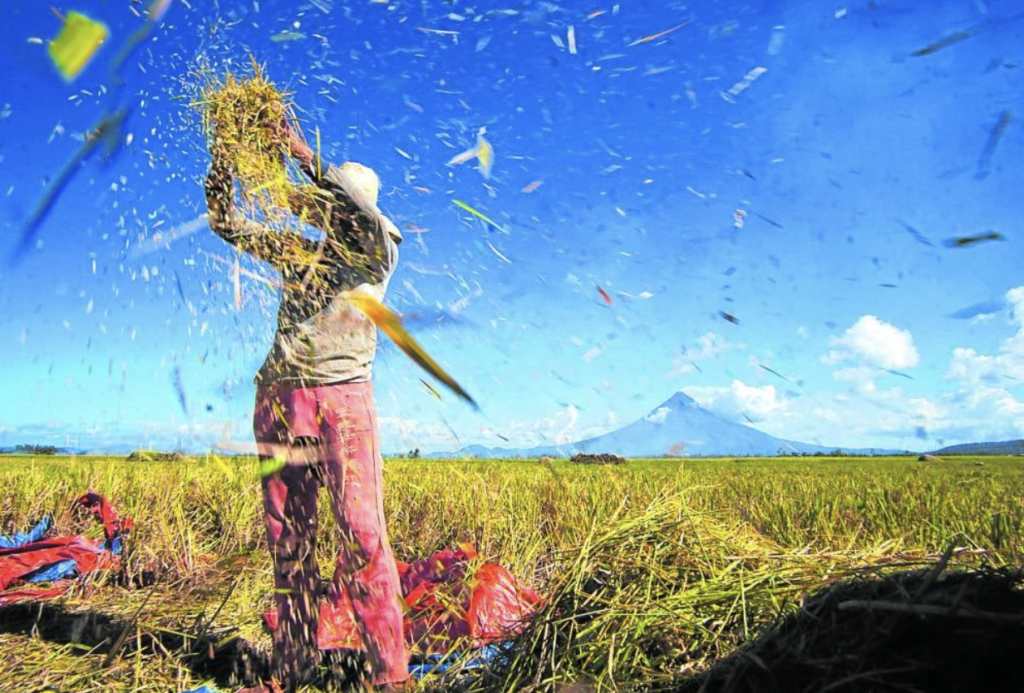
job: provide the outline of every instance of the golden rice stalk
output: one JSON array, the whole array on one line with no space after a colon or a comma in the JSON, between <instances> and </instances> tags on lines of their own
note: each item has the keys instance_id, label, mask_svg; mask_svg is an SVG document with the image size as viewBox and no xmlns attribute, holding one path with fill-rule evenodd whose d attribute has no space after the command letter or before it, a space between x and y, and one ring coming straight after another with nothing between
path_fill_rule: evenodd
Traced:
<instances>
[{"instance_id":1,"label":"golden rice stalk","mask_svg":"<svg viewBox=\"0 0 1024 693\"><path fill-rule=\"evenodd\" d=\"M254 65L254 75L241 80L228 73L222 80L213 79L203 87L201 100L198 105L202 108L204 128L211 151L216 151L231 167L239 186L242 203L250 212L278 230L288 225L289 195L294 193L295 186L289 175L287 153L288 144L280 127L289 113L287 95L279 91L258 65Z\"/></svg>"}]
</instances>

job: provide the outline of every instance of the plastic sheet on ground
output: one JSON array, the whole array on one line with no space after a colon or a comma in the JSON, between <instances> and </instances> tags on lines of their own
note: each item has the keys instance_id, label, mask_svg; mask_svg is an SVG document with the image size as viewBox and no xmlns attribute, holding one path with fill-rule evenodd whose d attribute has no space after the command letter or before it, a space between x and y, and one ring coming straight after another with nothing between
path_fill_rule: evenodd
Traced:
<instances>
[{"instance_id":1,"label":"plastic sheet on ground","mask_svg":"<svg viewBox=\"0 0 1024 693\"><path fill-rule=\"evenodd\" d=\"M425 671L435 669L441 661L438 657L465 650L477 650L515 635L523 622L533 613L541 599L534 591L521 585L505 567L491 563L474 564L476 549L468 544L453 550L447 549L409 564L398 562L403 597L406 605L405 634L413 657L423 663L417 665ZM321 602L318 641L321 649L362 649L351 603L344 595L339 605ZM276 610L269 610L263 615L267 626L273 631L277 624Z\"/></svg>"},{"instance_id":2,"label":"plastic sheet on ground","mask_svg":"<svg viewBox=\"0 0 1024 693\"><path fill-rule=\"evenodd\" d=\"M132 525L131 519L121 517L104 497L90 492L77 499L75 504L88 510L104 527L105 541L100 543L79 535L67 537L46 537L53 523L48 516L34 526L30 531L0 538L0 606L22 601L52 598L66 592L70 585L68 578L84 575L99 570L112 569L119 566L123 535ZM23 583L54 582L49 588L26 588Z\"/></svg>"},{"instance_id":3,"label":"plastic sheet on ground","mask_svg":"<svg viewBox=\"0 0 1024 693\"><path fill-rule=\"evenodd\" d=\"M442 673L455 666L459 666L466 671L483 666L499 657L502 652L500 645L489 645L478 649L467 652L455 652L414 657L409 667L409 673L413 678L418 679L428 675Z\"/></svg>"}]
</instances>

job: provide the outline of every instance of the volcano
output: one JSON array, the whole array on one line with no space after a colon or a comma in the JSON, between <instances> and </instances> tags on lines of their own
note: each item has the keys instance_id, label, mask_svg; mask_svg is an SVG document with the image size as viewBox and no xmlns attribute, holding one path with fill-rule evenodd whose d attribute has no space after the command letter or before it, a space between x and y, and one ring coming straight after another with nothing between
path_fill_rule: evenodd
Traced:
<instances>
[{"instance_id":1,"label":"volcano","mask_svg":"<svg viewBox=\"0 0 1024 693\"><path fill-rule=\"evenodd\" d=\"M840 452L850 454L897 454L905 451L873 449L852 449L817 445L777 438L751 427L727 420L702 407L688 395L680 391L639 420L606 434L572 443L540 446L523 449L491 448L478 445L468 446L455 453L432 455L438 457L504 458L552 456L567 457L577 453L611 453L632 458L655 457L680 457L767 456Z\"/></svg>"}]
</instances>

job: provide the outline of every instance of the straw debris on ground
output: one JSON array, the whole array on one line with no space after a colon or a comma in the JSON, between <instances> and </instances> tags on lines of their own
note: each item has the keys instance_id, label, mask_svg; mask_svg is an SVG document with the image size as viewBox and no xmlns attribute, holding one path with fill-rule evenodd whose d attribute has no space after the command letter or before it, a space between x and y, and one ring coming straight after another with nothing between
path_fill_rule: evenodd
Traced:
<instances>
[{"instance_id":1,"label":"straw debris on ground","mask_svg":"<svg viewBox=\"0 0 1024 693\"><path fill-rule=\"evenodd\" d=\"M798 613L807 593L824 584L862 575L867 568L876 576L938 562L939 557L896 553L884 545L867 551L829 553L789 552L751 530L688 507L685 493L656 500L638 515L595 521L592 533L567 556L568 562L549 590L549 601L495 667L465 688L469 691L558 691L584 682L594 690L680 691L689 675L704 671L751 640L760 629ZM978 565L982 555L962 550L954 561L962 568ZM779 691L787 690L783 674Z\"/></svg>"}]
</instances>

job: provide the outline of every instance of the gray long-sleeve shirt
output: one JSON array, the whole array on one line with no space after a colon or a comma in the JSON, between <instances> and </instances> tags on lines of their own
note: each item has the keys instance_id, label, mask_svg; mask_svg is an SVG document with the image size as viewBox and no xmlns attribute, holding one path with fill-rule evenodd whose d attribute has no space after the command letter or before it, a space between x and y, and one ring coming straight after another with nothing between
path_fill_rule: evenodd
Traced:
<instances>
[{"instance_id":1,"label":"gray long-sleeve shirt","mask_svg":"<svg viewBox=\"0 0 1024 693\"><path fill-rule=\"evenodd\" d=\"M281 384L313 386L370 380L376 345L376 328L361 312L342 298L341 293L358 288L381 301L398 260L397 242L402 242L398 229L357 188L338 167L329 167L319 186L331 193L332 199L321 228L325 235L317 242L294 232L278 231L247 219L237 207L230 176L211 172L206 188L211 229L228 242L275 267L282 275L282 292L273 346L254 380L258 385Z\"/></svg>"}]
</instances>

